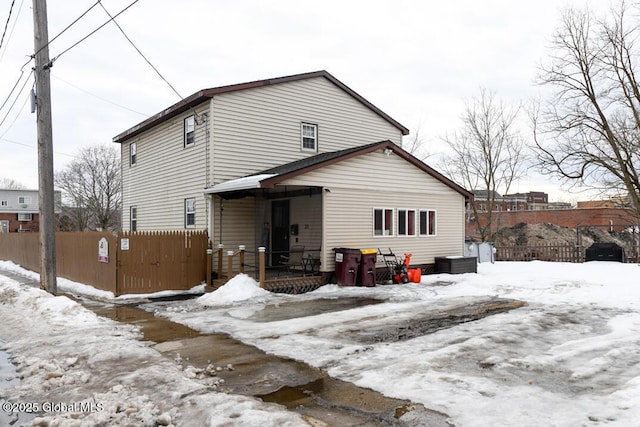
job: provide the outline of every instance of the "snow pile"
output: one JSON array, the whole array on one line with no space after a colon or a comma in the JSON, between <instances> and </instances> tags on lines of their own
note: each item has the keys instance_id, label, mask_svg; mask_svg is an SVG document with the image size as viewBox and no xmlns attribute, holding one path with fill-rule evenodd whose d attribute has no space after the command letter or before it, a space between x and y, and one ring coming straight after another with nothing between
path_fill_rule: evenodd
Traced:
<instances>
[{"instance_id":1,"label":"snow pile","mask_svg":"<svg viewBox=\"0 0 640 427\"><path fill-rule=\"evenodd\" d=\"M207 306L228 305L236 302L245 301L251 299L270 296L270 292L260 288L259 284L252 278L245 274L238 274L218 289L208 294L201 296L196 300L201 304Z\"/></svg>"}]
</instances>

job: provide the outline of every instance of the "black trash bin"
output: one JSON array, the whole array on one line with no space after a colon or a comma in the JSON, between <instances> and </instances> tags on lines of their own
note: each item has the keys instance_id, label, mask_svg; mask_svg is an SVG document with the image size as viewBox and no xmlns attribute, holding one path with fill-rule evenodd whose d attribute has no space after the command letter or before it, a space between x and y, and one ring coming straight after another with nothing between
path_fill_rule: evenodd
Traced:
<instances>
[{"instance_id":1,"label":"black trash bin","mask_svg":"<svg viewBox=\"0 0 640 427\"><path fill-rule=\"evenodd\" d=\"M615 243L611 242L602 242L600 243L593 243L590 247L586 249L586 261L611 261L624 262L625 258L624 249Z\"/></svg>"},{"instance_id":2,"label":"black trash bin","mask_svg":"<svg viewBox=\"0 0 640 427\"><path fill-rule=\"evenodd\" d=\"M356 284L358 271L361 260L361 252L359 249L339 248L334 248L335 254L335 272L337 284L344 286L355 286Z\"/></svg>"},{"instance_id":3,"label":"black trash bin","mask_svg":"<svg viewBox=\"0 0 640 427\"><path fill-rule=\"evenodd\" d=\"M372 287L376 285L376 275L377 249L362 249L361 252L361 261L360 261L357 284L361 286Z\"/></svg>"}]
</instances>

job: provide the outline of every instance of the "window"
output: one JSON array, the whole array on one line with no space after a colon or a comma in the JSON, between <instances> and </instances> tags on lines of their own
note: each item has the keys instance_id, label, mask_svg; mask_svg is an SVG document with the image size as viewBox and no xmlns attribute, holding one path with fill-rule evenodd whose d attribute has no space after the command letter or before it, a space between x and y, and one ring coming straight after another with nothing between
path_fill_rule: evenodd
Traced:
<instances>
[{"instance_id":1,"label":"window","mask_svg":"<svg viewBox=\"0 0 640 427\"><path fill-rule=\"evenodd\" d=\"M4 207L8 206L8 202L7 200L3 200L1 201L0 202L0 206Z\"/></svg>"},{"instance_id":2,"label":"window","mask_svg":"<svg viewBox=\"0 0 640 427\"><path fill-rule=\"evenodd\" d=\"M32 221L33 215L34 214L28 213L18 213L17 217L18 221L24 222L27 221Z\"/></svg>"},{"instance_id":3,"label":"window","mask_svg":"<svg viewBox=\"0 0 640 427\"><path fill-rule=\"evenodd\" d=\"M420 236L431 236L436 235L436 211L430 210L421 210L419 213L419 232Z\"/></svg>"},{"instance_id":4,"label":"window","mask_svg":"<svg viewBox=\"0 0 640 427\"><path fill-rule=\"evenodd\" d=\"M185 228L195 228L195 223L196 203L195 198L191 198L189 199L185 199Z\"/></svg>"},{"instance_id":5,"label":"window","mask_svg":"<svg viewBox=\"0 0 640 427\"><path fill-rule=\"evenodd\" d=\"M301 123L301 145L302 151L310 151L317 152L318 148L317 139L317 125L305 123Z\"/></svg>"},{"instance_id":6,"label":"window","mask_svg":"<svg viewBox=\"0 0 640 427\"><path fill-rule=\"evenodd\" d=\"M415 236L416 234L415 226L416 216L416 211L408 209L398 209L398 236Z\"/></svg>"},{"instance_id":7,"label":"window","mask_svg":"<svg viewBox=\"0 0 640 427\"><path fill-rule=\"evenodd\" d=\"M393 213L393 209L383 208L374 208L374 236L392 236Z\"/></svg>"},{"instance_id":8,"label":"window","mask_svg":"<svg viewBox=\"0 0 640 427\"><path fill-rule=\"evenodd\" d=\"M195 116L190 116L184 119L184 147L188 147L195 144Z\"/></svg>"},{"instance_id":9,"label":"window","mask_svg":"<svg viewBox=\"0 0 640 427\"><path fill-rule=\"evenodd\" d=\"M136 163L137 148L137 144L136 142L132 142L130 145L130 165L135 165Z\"/></svg>"},{"instance_id":10,"label":"window","mask_svg":"<svg viewBox=\"0 0 640 427\"><path fill-rule=\"evenodd\" d=\"M19 199L19 204L30 204L31 202L31 197L27 196L20 196Z\"/></svg>"},{"instance_id":11,"label":"window","mask_svg":"<svg viewBox=\"0 0 640 427\"><path fill-rule=\"evenodd\" d=\"M137 231L137 207L135 206L131 206L130 209L130 231L133 232Z\"/></svg>"}]
</instances>

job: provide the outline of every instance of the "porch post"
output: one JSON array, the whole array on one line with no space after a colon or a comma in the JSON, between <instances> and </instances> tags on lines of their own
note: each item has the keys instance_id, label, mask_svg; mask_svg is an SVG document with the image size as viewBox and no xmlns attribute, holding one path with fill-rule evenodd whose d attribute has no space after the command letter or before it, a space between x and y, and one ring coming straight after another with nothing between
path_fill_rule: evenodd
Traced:
<instances>
[{"instance_id":1,"label":"porch post","mask_svg":"<svg viewBox=\"0 0 640 427\"><path fill-rule=\"evenodd\" d=\"M239 254L240 266L240 270L239 268L240 273L244 273L245 259L245 254L246 246L244 245L239 245Z\"/></svg>"},{"instance_id":2,"label":"porch post","mask_svg":"<svg viewBox=\"0 0 640 427\"><path fill-rule=\"evenodd\" d=\"M227 251L227 281L231 280L233 273L233 258L234 252L232 251Z\"/></svg>"},{"instance_id":3,"label":"porch post","mask_svg":"<svg viewBox=\"0 0 640 427\"><path fill-rule=\"evenodd\" d=\"M260 287L264 289L266 272L265 269L265 254L266 248L264 247L260 247L258 248L259 254L259 279Z\"/></svg>"},{"instance_id":4,"label":"porch post","mask_svg":"<svg viewBox=\"0 0 640 427\"><path fill-rule=\"evenodd\" d=\"M213 250L211 246L211 242L209 241L206 251L206 278L207 288L211 289L212 285L212 262Z\"/></svg>"},{"instance_id":5,"label":"porch post","mask_svg":"<svg viewBox=\"0 0 640 427\"><path fill-rule=\"evenodd\" d=\"M223 251L224 245L222 244L218 244L218 252L217 250L218 255L217 268L218 279L222 279L223 273L222 275L223 257Z\"/></svg>"}]
</instances>

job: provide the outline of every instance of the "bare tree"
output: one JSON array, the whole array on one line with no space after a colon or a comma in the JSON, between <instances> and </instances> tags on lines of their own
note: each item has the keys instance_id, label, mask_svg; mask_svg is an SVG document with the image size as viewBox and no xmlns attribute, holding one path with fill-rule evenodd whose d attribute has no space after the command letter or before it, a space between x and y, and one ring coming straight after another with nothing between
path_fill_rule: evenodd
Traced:
<instances>
[{"instance_id":1,"label":"bare tree","mask_svg":"<svg viewBox=\"0 0 640 427\"><path fill-rule=\"evenodd\" d=\"M622 1L605 20L594 20L588 10L568 9L563 13L561 24L553 36L549 61L541 67L539 78L541 84L554 90L553 95L533 109L531 115L534 128L535 147L542 170L558 177L565 183L584 188L598 189L607 194L622 196L636 214L640 214L640 181L638 173L640 166L640 91L636 74L640 57L636 42L640 32L636 17L627 17L630 8ZM640 7L634 3L634 12L640 12Z\"/></svg>"},{"instance_id":2,"label":"bare tree","mask_svg":"<svg viewBox=\"0 0 640 427\"><path fill-rule=\"evenodd\" d=\"M67 199L72 205L69 210L69 215L77 230L82 231L89 229L114 230L119 228L121 201L120 154L116 148L100 145L82 148L74 161L70 163L61 171L57 173L55 178L56 184L64 192Z\"/></svg>"},{"instance_id":3,"label":"bare tree","mask_svg":"<svg viewBox=\"0 0 640 427\"><path fill-rule=\"evenodd\" d=\"M477 194L482 194L482 202L478 201L470 203L472 219L476 225L476 230L483 242L492 237L491 226L494 220L495 209L499 195L498 190L507 194L513 182L518 180L524 172L526 158L523 141L516 124L520 108L516 107L509 108L491 92L481 88L479 95L466 103L462 119L462 128L451 136L446 136L442 139L449 147L452 153L444 157L441 167L454 181Z\"/></svg>"},{"instance_id":4,"label":"bare tree","mask_svg":"<svg viewBox=\"0 0 640 427\"><path fill-rule=\"evenodd\" d=\"M426 144L421 134L421 127L419 126L413 134L403 138L402 143L402 148L409 153L423 161L427 159L430 155L429 151L425 151L425 146Z\"/></svg>"},{"instance_id":5,"label":"bare tree","mask_svg":"<svg viewBox=\"0 0 640 427\"><path fill-rule=\"evenodd\" d=\"M21 190L26 188L24 185L13 179L7 178L1 178L0 181L0 188L5 189L14 189Z\"/></svg>"}]
</instances>

